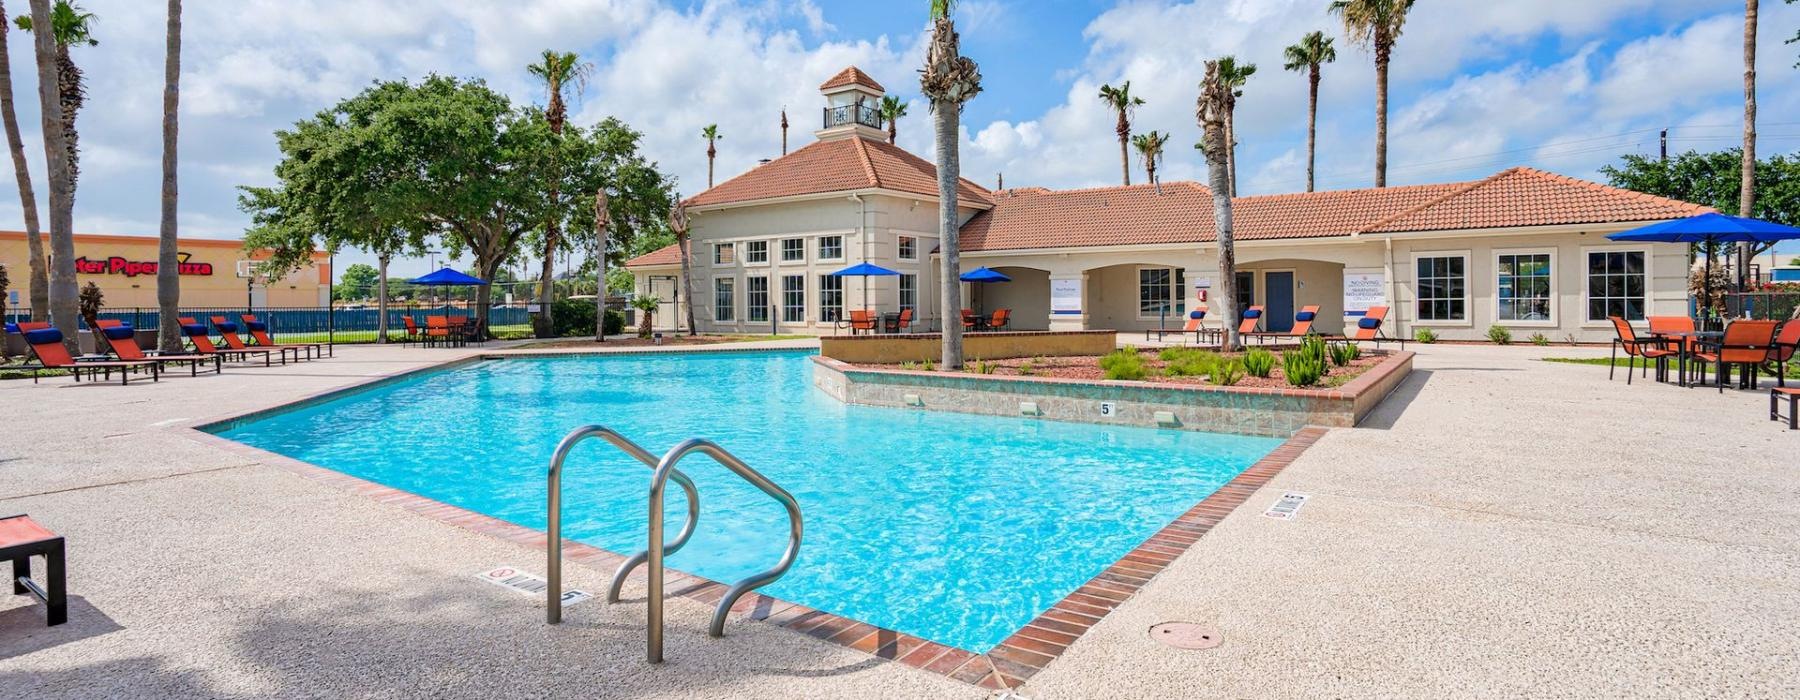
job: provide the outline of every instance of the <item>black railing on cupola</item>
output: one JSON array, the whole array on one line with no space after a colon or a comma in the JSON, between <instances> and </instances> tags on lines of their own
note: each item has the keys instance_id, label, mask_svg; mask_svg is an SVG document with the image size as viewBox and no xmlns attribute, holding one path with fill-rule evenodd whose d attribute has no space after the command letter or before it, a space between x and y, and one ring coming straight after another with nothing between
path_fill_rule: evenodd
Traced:
<instances>
[{"instance_id":1,"label":"black railing on cupola","mask_svg":"<svg viewBox=\"0 0 1800 700\"><path fill-rule=\"evenodd\" d=\"M879 110L874 106L868 103L857 104L829 107L823 108L823 128L828 128L856 123L876 129L883 129L883 122Z\"/></svg>"}]
</instances>

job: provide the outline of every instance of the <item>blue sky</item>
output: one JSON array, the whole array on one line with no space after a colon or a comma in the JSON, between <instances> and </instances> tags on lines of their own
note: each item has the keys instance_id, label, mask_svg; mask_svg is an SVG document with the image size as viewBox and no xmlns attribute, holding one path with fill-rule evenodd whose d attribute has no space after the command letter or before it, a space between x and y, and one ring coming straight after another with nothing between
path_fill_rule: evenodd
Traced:
<instances>
[{"instance_id":1,"label":"blue sky","mask_svg":"<svg viewBox=\"0 0 1800 700\"><path fill-rule=\"evenodd\" d=\"M184 65L181 228L188 237L237 237L247 222L235 206L237 185L271 183L276 154L272 133L380 79L439 72L484 79L521 101L542 101L522 67L545 47L576 50L596 64L595 76L574 113L584 122L617 115L646 133L645 150L692 195L704 186L706 164L698 127L717 122L725 135L717 168L727 177L779 152L779 109L788 107L796 146L810 141L820 82L846 65L858 64L900 96L913 100L926 27L925 2L725 1L669 3L652 0L246 0L230 3L188 3ZM1260 67L1239 103L1241 193L1293 192L1304 188L1305 79L1281 69L1281 49L1312 29L1337 37L1339 61L1326 67L1320 107L1318 171L1321 188L1365 187L1372 182L1373 70L1369 53L1346 43L1324 0L1063 1L963 0L958 14L966 52L983 66L985 91L965 109L963 174L991 186L998 171L1014 186L1078 187L1117 184L1118 162L1111 118L1095 96L1099 85L1127 80L1150 102L1136 114L1135 129L1173 132L1164 179L1198 179L1204 166L1194 151L1193 101L1203 59L1231 53ZM1396 184L1476 179L1513 165L1530 165L1584 178L1625 152L1655 152L1657 129L1672 128L1672 149L1711 150L1735 145L1741 125L1741 3L1730 0L1420 0L1394 54L1389 182ZM147 235L156 233L163 4L122 0L88 0L102 46L75 50L90 79L90 108L83 114L84 176L75 214L77 231ZM1781 43L1800 25L1800 6L1774 1L1762 6L1760 153L1800 151L1800 75L1792 68L1800 48ZM13 33L14 80L29 153L40 154L29 51ZM902 146L929 158L929 112L917 101L900 125ZM0 198L0 228L20 228L17 199ZM399 273L423 272L426 262L397 264ZM41 156L31 160L42 193Z\"/></svg>"}]
</instances>

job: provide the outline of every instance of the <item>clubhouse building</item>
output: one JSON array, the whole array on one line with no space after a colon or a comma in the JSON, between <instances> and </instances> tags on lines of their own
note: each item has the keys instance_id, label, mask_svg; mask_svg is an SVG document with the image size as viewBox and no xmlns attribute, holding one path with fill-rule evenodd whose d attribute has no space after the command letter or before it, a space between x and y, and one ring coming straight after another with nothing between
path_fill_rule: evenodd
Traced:
<instances>
[{"instance_id":1,"label":"clubhouse building","mask_svg":"<svg viewBox=\"0 0 1800 700\"><path fill-rule=\"evenodd\" d=\"M1426 327L1446 339L1483 339L1491 325L1506 327L1520 340L1539 332L1554 341L1603 341L1613 336L1609 315L1642 323L1648 315L1686 315L1688 258L1684 244L1611 243L1606 234L1708 211L1705 207L1517 166L1468 182L1242 197L1233 200L1237 305L1263 305L1266 330L1287 330L1301 306L1319 306L1315 330L1337 334L1371 306L1391 307L1389 334L1409 336ZM680 255L674 245L628 261L639 291L665 301L658 326L676 323L676 300L693 308L700 331L831 334L849 309L914 310L915 331L939 328L936 177L933 163L887 143L876 105L885 91L874 79L851 66L820 86L826 102L816 141L689 198L695 299L679 298ZM1223 309L1216 287L1217 249L1210 191L1193 181L1061 191L1034 187L991 190L964 179L958 195L962 272L985 266L1010 276L1011 282L976 285L965 292L966 304L981 311L1010 308L1014 330L1140 329L1179 325L1192 308ZM831 273L864 261L899 272L899 276L833 277Z\"/></svg>"}]
</instances>

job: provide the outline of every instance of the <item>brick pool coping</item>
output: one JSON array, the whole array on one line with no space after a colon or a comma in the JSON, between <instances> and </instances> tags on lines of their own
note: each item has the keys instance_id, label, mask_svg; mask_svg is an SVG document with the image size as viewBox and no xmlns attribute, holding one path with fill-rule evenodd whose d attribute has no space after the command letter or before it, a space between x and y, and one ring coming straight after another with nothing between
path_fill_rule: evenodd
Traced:
<instances>
[{"instance_id":1,"label":"brick pool coping","mask_svg":"<svg viewBox=\"0 0 1800 700\"><path fill-rule=\"evenodd\" d=\"M1138 591L1329 431L1325 427L1308 426L1179 516L987 652L978 654L751 591L732 607L731 618L767 622L873 656L986 689L1016 688L1054 661L1090 629ZM494 358L494 354L478 354L318 393L279 406L170 428L193 439L347 492L358 494L418 515L543 552L547 546L547 533L220 437L203 429L278 413L313 400L365 390L415 374ZM667 569L665 583L667 594L714 606L723 597L727 584ZM605 571L616 569L626 556L564 538L564 558Z\"/></svg>"}]
</instances>

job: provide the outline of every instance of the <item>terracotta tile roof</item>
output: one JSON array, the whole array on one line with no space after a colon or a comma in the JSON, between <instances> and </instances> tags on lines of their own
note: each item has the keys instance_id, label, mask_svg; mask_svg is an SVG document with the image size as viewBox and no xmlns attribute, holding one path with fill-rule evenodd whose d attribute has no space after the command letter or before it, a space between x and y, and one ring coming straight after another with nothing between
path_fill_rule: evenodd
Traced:
<instances>
[{"instance_id":1,"label":"terracotta tile roof","mask_svg":"<svg viewBox=\"0 0 1800 700\"><path fill-rule=\"evenodd\" d=\"M937 189L935 165L896 146L857 136L815 142L722 183L689 199L689 206L715 205L784 197L874 188L882 188L935 197ZM987 190L964 178L959 188L959 200L981 205L992 204Z\"/></svg>"},{"instance_id":2,"label":"terracotta tile roof","mask_svg":"<svg viewBox=\"0 0 1800 700\"><path fill-rule=\"evenodd\" d=\"M672 244L629 260L625 263L625 267L641 267L675 265L679 265L681 260L679 244Z\"/></svg>"},{"instance_id":3,"label":"terracotta tile roof","mask_svg":"<svg viewBox=\"0 0 1800 700\"><path fill-rule=\"evenodd\" d=\"M1457 229L1665 220L1707 212L1706 207L1581 180L1520 166L1473 182L1241 197L1234 201L1234 235L1237 240L1293 239ZM1209 190L1194 182L1164 183L1161 196L1149 185L1058 191L1030 187L994 192L994 208L977 215L962 228L962 248L969 251L1202 242L1216 240Z\"/></svg>"},{"instance_id":4,"label":"terracotta tile roof","mask_svg":"<svg viewBox=\"0 0 1800 700\"><path fill-rule=\"evenodd\" d=\"M1713 211L1708 207L1591 182L1526 167L1514 167L1480 181L1465 184L1415 208L1390 215L1366 228L1366 232L1400 232L1568 224L1649 221L1679 218Z\"/></svg>"},{"instance_id":5,"label":"terracotta tile roof","mask_svg":"<svg viewBox=\"0 0 1800 700\"><path fill-rule=\"evenodd\" d=\"M885 93L885 88L871 77L855 66L850 66L839 72L820 86L821 92L848 85L857 85L869 88L879 92Z\"/></svg>"}]
</instances>

